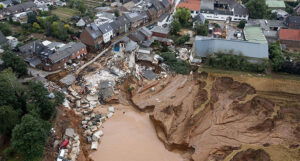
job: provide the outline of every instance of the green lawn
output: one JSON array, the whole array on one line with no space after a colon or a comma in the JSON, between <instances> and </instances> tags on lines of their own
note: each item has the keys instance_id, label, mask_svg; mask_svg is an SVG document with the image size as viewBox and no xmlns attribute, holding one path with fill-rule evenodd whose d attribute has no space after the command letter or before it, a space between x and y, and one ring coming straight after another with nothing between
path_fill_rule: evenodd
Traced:
<instances>
[{"instance_id":1,"label":"green lawn","mask_svg":"<svg viewBox=\"0 0 300 161\"><path fill-rule=\"evenodd\" d=\"M52 10L51 13L58 16L60 19L64 21L69 19L73 16L78 15L81 13L78 10L64 7L59 7L59 8Z\"/></svg>"}]
</instances>

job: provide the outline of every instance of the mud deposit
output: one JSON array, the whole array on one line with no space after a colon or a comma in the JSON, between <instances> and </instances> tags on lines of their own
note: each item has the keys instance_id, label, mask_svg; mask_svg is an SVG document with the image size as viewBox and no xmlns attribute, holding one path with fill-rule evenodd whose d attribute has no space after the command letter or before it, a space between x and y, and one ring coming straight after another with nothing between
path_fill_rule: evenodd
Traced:
<instances>
[{"instance_id":1,"label":"mud deposit","mask_svg":"<svg viewBox=\"0 0 300 161\"><path fill-rule=\"evenodd\" d=\"M224 160L239 161L257 160L268 161L300 161L300 134L300 115L299 100L293 101L292 103L282 99L280 95L272 96L272 100L262 96L249 84L238 82L228 77L216 77L203 74L186 76L178 75L173 77L169 77L163 80L155 81L139 86L135 86L133 91L131 100L136 107L145 111L151 111L150 116L156 129L158 137L171 149L179 149L187 154L190 160L197 161L220 161ZM256 148L254 149L246 148L248 145ZM279 103L277 98L281 98ZM280 148L272 148L275 146Z\"/></svg>"},{"instance_id":2,"label":"mud deposit","mask_svg":"<svg viewBox=\"0 0 300 161\"><path fill-rule=\"evenodd\" d=\"M165 149L164 145L158 138L154 127L152 123L149 118L149 115L145 113L136 112L131 109L134 107L118 106L117 112L111 119L104 123L104 135L101 139L101 142L99 146L98 151L92 153L90 157L95 161L184 161L179 154L171 152Z\"/></svg>"}]
</instances>

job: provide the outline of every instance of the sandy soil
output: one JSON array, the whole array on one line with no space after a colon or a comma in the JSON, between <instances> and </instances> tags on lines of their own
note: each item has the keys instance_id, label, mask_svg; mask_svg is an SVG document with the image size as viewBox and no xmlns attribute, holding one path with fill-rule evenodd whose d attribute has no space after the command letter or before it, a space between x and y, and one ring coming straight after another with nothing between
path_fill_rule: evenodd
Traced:
<instances>
[{"instance_id":1,"label":"sandy soil","mask_svg":"<svg viewBox=\"0 0 300 161\"><path fill-rule=\"evenodd\" d=\"M195 161L220 161L233 151L239 149L243 145L254 145L258 146L269 145L284 145L287 147L298 146L300 142L300 137L299 118L298 114L300 109L298 104L291 106L279 106L269 99L264 98L259 96L254 88L248 84L235 81L231 78L227 77L215 77L203 73L203 75L185 76L179 75L161 80L152 82L141 87L137 87L133 92L132 102L142 110L149 109L153 110L151 117L154 123L159 137L170 147L178 147L182 149L195 149L190 158ZM251 156L260 151L253 151L249 151L241 154ZM292 157L291 161L295 161L299 159L300 155L300 150L296 157ZM286 102L284 99L280 101Z\"/></svg>"},{"instance_id":2,"label":"sandy soil","mask_svg":"<svg viewBox=\"0 0 300 161\"><path fill-rule=\"evenodd\" d=\"M104 124L104 135L101 139L101 143L98 148L98 151L92 153L90 157L95 161L160 161L184 161L179 154L171 152L165 149L164 145L158 138L152 123L149 118L149 114L134 111L131 107L120 106L114 116L106 122Z\"/></svg>"}]
</instances>

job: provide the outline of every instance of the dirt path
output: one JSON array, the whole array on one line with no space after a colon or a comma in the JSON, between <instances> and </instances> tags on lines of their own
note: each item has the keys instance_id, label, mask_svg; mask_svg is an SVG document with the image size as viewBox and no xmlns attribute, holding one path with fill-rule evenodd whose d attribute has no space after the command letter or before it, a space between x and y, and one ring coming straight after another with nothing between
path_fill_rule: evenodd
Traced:
<instances>
[{"instance_id":1,"label":"dirt path","mask_svg":"<svg viewBox=\"0 0 300 161\"><path fill-rule=\"evenodd\" d=\"M91 158L95 161L136 161L183 161L180 154L174 153L166 150L162 142L158 138L155 131L154 127L149 118L148 114L144 113L140 113L133 110L133 107L120 106L117 111L115 115L109 121L105 122L104 127L104 135L99 146L98 151L92 153Z\"/></svg>"}]
</instances>

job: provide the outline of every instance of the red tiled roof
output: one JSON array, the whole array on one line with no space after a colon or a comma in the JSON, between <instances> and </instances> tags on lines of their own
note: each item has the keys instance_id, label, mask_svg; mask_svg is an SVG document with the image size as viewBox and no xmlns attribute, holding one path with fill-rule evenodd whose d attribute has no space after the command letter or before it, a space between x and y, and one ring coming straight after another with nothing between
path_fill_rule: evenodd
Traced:
<instances>
[{"instance_id":1,"label":"red tiled roof","mask_svg":"<svg viewBox=\"0 0 300 161\"><path fill-rule=\"evenodd\" d=\"M300 41L300 29L280 29L279 34L280 41L281 40L289 40Z\"/></svg>"},{"instance_id":2,"label":"red tiled roof","mask_svg":"<svg viewBox=\"0 0 300 161\"><path fill-rule=\"evenodd\" d=\"M186 8L192 11L200 11L200 0L185 0L187 1L180 2L177 6L176 8Z\"/></svg>"}]
</instances>

